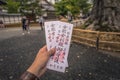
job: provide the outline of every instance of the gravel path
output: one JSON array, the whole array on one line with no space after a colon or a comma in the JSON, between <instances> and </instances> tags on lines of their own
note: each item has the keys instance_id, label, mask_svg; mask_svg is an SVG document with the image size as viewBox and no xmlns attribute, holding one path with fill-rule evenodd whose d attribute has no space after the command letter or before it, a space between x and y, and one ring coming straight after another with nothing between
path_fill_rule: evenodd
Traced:
<instances>
[{"instance_id":1,"label":"gravel path","mask_svg":"<svg viewBox=\"0 0 120 80\"><path fill-rule=\"evenodd\" d=\"M68 59L69 67L67 68L65 73L60 73L55 71L47 70L47 72L39 79L42 80L120 80L120 58L117 58L103 53L103 51L98 51L94 48L74 43L73 42L70 48ZM24 71L30 66L36 55L40 47L41 48L44 44L45 46L45 33L38 28L34 28L32 29L30 34L22 35L22 33L21 29L13 28L15 29L10 29L0 30L0 80L17 80Z\"/></svg>"}]
</instances>

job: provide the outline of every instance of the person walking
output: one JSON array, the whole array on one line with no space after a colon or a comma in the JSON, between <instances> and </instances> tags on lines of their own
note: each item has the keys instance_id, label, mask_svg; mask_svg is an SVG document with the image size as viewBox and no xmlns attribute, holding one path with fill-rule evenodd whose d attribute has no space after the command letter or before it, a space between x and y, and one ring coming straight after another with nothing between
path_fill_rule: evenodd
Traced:
<instances>
[{"instance_id":1,"label":"person walking","mask_svg":"<svg viewBox=\"0 0 120 80\"><path fill-rule=\"evenodd\" d=\"M27 18L25 23L26 29L28 34L30 34L29 27L30 22L28 18Z\"/></svg>"},{"instance_id":2,"label":"person walking","mask_svg":"<svg viewBox=\"0 0 120 80\"><path fill-rule=\"evenodd\" d=\"M0 20L0 28L5 28L5 26L2 20Z\"/></svg>"},{"instance_id":3,"label":"person walking","mask_svg":"<svg viewBox=\"0 0 120 80\"><path fill-rule=\"evenodd\" d=\"M68 17L68 21L70 24L72 20L72 16L70 14Z\"/></svg>"},{"instance_id":4,"label":"person walking","mask_svg":"<svg viewBox=\"0 0 120 80\"><path fill-rule=\"evenodd\" d=\"M72 20L72 13L70 12L68 12L68 17L67 15L68 21L70 24Z\"/></svg>"},{"instance_id":5,"label":"person walking","mask_svg":"<svg viewBox=\"0 0 120 80\"><path fill-rule=\"evenodd\" d=\"M41 29L42 31L43 29L44 24L44 20L43 16L40 16L39 18L39 22Z\"/></svg>"},{"instance_id":6,"label":"person walking","mask_svg":"<svg viewBox=\"0 0 120 80\"><path fill-rule=\"evenodd\" d=\"M23 31L22 35L24 35L26 30L27 30L26 25L26 17L23 17L22 20L22 27Z\"/></svg>"}]
</instances>

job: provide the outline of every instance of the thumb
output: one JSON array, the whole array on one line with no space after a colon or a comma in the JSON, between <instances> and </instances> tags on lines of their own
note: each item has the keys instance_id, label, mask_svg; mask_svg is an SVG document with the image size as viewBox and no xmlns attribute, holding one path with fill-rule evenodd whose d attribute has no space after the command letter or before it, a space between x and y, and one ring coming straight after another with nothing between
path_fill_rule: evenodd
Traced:
<instances>
[{"instance_id":1,"label":"thumb","mask_svg":"<svg viewBox=\"0 0 120 80\"><path fill-rule=\"evenodd\" d=\"M53 48L48 51L48 55L51 56L55 53L55 48Z\"/></svg>"}]
</instances>

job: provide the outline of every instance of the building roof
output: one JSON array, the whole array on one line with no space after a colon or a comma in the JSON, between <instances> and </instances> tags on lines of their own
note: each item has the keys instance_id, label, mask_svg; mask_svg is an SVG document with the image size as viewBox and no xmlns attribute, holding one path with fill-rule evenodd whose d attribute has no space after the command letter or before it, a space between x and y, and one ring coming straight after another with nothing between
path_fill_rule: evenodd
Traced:
<instances>
[{"instance_id":1,"label":"building roof","mask_svg":"<svg viewBox=\"0 0 120 80\"><path fill-rule=\"evenodd\" d=\"M41 0L40 2L43 9L50 11L54 11L55 10L53 6L53 5L46 0Z\"/></svg>"}]
</instances>

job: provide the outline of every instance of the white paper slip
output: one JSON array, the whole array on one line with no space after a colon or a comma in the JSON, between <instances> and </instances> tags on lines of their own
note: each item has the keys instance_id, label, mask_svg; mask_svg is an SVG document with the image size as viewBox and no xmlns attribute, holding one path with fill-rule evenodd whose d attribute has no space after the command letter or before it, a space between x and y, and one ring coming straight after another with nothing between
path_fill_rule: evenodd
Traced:
<instances>
[{"instance_id":1,"label":"white paper slip","mask_svg":"<svg viewBox=\"0 0 120 80\"><path fill-rule=\"evenodd\" d=\"M47 68L53 70L61 72L65 72L65 68L68 67L68 63L67 59L69 51L71 38L72 34L73 26L73 24L63 22L57 21L49 21L51 22L46 22L45 25L46 41L48 50L50 50L50 49L55 47L56 49L56 50L55 54L51 57L50 58L47 65Z\"/></svg>"}]
</instances>

